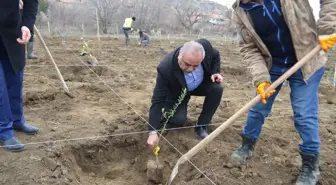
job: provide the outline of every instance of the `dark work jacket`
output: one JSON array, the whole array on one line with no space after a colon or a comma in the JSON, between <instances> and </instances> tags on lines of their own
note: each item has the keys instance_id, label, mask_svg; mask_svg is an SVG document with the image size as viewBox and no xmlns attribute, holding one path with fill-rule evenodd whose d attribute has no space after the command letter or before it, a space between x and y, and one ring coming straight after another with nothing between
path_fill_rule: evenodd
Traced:
<instances>
[{"instance_id":1,"label":"dark work jacket","mask_svg":"<svg viewBox=\"0 0 336 185\"><path fill-rule=\"evenodd\" d=\"M23 69L25 65L25 46L18 43L16 39L22 37L21 27L24 26L28 27L32 31L36 20L36 16L38 7L38 0L23 0L24 4L22 12L20 11L19 0L0 0L0 57L8 57L12 65L14 71L17 72Z\"/></svg>"},{"instance_id":2,"label":"dark work jacket","mask_svg":"<svg viewBox=\"0 0 336 185\"><path fill-rule=\"evenodd\" d=\"M162 113L162 109L164 108L166 103L171 101L176 102L178 98L181 94L183 88L187 88L185 79L183 71L180 68L178 64L178 57L181 46L179 48L175 50L170 53L162 60L157 68L157 73L156 86L155 86L152 98L152 104L150 108L149 115L149 131L154 130L153 127L157 130L159 130L161 126ZM204 47L205 53L205 57L201 64L203 66L204 74L204 80L210 80L211 75L215 74L220 73L220 55L218 50L212 47L209 41L205 39L200 39L195 41L199 43Z\"/></svg>"}]
</instances>

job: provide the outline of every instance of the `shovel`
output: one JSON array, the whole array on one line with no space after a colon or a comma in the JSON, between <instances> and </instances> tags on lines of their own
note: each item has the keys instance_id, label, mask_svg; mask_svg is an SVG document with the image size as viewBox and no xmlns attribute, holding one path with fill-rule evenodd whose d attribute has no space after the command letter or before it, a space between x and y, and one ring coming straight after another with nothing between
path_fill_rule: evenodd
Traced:
<instances>
[{"instance_id":1,"label":"shovel","mask_svg":"<svg viewBox=\"0 0 336 185\"><path fill-rule=\"evenodd\" d=\"M209 136L204 139L185 154L179 158L168 180L167 185L171 185L174 179L178 173L178 169L180 165L189 160L201 150L215 138L237 119L241 116L261 100L259 95L258 95L237 112L221 125L210 134ZM291 68L284 74L280 77L273 83L271 85L269 88L267 88L265 93L267 93L274 89L282 83L306 63L314 56L320 52L321 48L319 45L318 45L303 58L299 61Z\"/></svg>"},{"instance_id":2,"label":"shovel","mask_svg":"<svg viewBox=\"0 0 336 185\"><path fill-rule=\"evenodd\" d=\"M63 86L63 90L64 90L66 95L67 95L71 98L72 98L76 97L70 92L68 87L64 80L62 75L57 65L48 48L44 40L36 26L34 24L34 31L41 42L42 45L47 53L53 64L56 70L57 74L60 79ZM21 9L24 5L22 0L20 0L19 4L20 6Z\"/></svg>"},{"instance_id":3,"label":"shovel","mask_svg":"<svg viewBox=\"0 0 336 185\"><path fill-rule=\"evenodd\" d=\"M64 80L64 79L55 61L50 52L39 31L35 25L34 26L34 31L37 35L39 39L40 40L42 45L47 53L53 64L56 70L58 76L61 81L61 82L63 86L63 90L64 90L66 95L67 95L71 98L72 98L76 97L70 92L68 87Z\"/></svg>"}]
</instances>

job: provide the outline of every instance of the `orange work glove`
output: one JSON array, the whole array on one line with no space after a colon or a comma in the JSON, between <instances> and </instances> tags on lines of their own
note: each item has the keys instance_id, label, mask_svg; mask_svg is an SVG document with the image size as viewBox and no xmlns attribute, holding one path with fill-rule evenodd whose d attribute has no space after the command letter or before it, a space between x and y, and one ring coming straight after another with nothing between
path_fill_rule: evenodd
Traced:
<instances>
[{"instance_id":1,"label":"orange work glove","mask_svg":"<svg viewBox=\"0 0 336 185\"><path fill-rule=\"evenodd\" d=\"M267 102L266 99L273 95L275 92L275 90L273 90L269 92L266 94L265 92L268 87L270 87L271 83L267 82L264 82L260 83L257 87L257 93L259 94L261 98L261 102L264 104L268 103Z\"/></svg>"},{"instance_id":2,"label":"orange work glove","mask_svg":"<svg viewBox=\"0 0 336 185\"><path fill-rule=\"evenodd\" d=\"M336 32L335 34L329 35L325 35L319 36L319 42L322 49L323 50L326 52L330 49L333 48L333 47L336 43Z\"/></svg>"}]
</instances>

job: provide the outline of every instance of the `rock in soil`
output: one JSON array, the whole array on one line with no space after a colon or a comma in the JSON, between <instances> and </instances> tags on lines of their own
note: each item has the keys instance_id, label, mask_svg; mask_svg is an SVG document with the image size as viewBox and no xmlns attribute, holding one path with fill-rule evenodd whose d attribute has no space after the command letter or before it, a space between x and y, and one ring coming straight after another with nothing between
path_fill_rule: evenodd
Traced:
<instances>
[{"instance_id":1,"label":"rock in soil","mask_svg":"<svg viewBox=\"0 0 336 185\"><path fill-rule=\"evenodd\" d=\"M149 182L153 183L158 184L162 183L163 179L163 165L159 162L153 160L149 160L147 164L147 178L148 182Z\"/></svg>"},{"instance_id":2,"label":"rock in soil","mask_svg":"<svg viewBox=\"0 0 336 185\"><path fill-rule=\"evenodd\" d=\"M55 171L56 169L59 165L53 160L49 158L45 157L43 160L45 166L51 170L51 171Z\"/></svg>"},{"instance_id":3,"label":"rock in soil","mask_svg":"<svg viewBox=\"0 0 336 185\"><path fill-rule=\"evenodd\" d=\"M328 97L327 98L327 103L330 104L336 104L336 93L334 94L330 93Z\"/></svg>"}]
</instances>

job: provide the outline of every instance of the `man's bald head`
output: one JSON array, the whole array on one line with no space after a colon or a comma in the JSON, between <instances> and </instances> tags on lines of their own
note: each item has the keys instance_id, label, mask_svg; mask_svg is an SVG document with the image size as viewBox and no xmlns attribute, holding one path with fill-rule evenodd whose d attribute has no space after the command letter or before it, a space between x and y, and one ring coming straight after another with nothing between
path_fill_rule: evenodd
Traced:
<instances>
[{"instance_id":1,"label":"man's bald head","mask_svg":"<svg viewBox=\"0 0 336 185\"><path fill-rule=\"evenodd\" d=\"M178 58L178 62L181 69L185 72L189 73L193 71L200 65L203 60L205 56L205 52L203 46L197 42L193 41L188 41L190 42L186 42L180 49L179 55Z\"/></svg>"}]
</instances>

